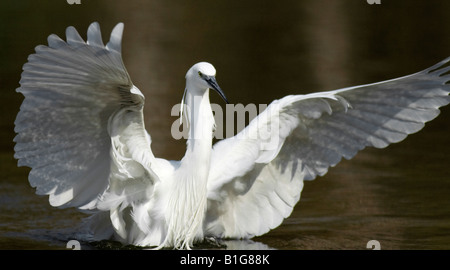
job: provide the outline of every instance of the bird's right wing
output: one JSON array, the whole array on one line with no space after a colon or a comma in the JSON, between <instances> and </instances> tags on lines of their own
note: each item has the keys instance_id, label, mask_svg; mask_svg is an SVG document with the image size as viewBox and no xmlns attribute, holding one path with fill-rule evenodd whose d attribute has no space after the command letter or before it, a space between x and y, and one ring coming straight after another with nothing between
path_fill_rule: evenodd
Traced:
<instances>
[{"instance_id":1,"label":"bird's right wing","mask_svg":"<svg viewBox=\"0 0 450 270\"><path fill-rule=\"evenodd\" d=\"M112 31L110 41L104 46L98 23L92 23L88 29L86 43L72 26L66 29L67 42L54 35L49 35L48 46L41 45L36 47L36 53L29 56L28 61L24 66L19 88L16 90L25 96L15 122L15 157L19 160L17 165L32 167L28 180L40 195L49 195L50 204L59 207L75 207L85 210L97 209L110 210L120 205L125 206L147 195L157 177L151 168L154 157L150 148L151 138L145 131L142 112L144 104L144 96L132 83L123 63L121 55L121 44L123 29L123 23L118 24Z\"/></svg>"},{"instance_id":2,"label":"bird's right wing","mask_svg":"<svg viewBox=\"0 0 450 270\"><path fill-rule=\"evenodd\" d=\"M427 121L434 119L439 113L439 107L446 105L450 102L449 65L450 57L423 71L407 76L391 80L332 91L303 95L288 96L273 102L243 130L235 136L218 142L213 149L208 187L208 218L205 224L207 233L217 236L239 238L260 235L277 226L288 216L299 199L304 180L311 180L323 175L343 158L350 159L359 151L368 146L380 148L405 139L407 135L419 131Z\"/></svg>"}]
</instances>

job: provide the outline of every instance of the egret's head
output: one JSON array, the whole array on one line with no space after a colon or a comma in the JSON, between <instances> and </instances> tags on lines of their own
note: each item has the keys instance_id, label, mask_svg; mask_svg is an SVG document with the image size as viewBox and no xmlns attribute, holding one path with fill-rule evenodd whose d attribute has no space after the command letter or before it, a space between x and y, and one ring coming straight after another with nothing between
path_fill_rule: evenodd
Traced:
<instances>
[{"instance_id":1,"label":"egret's head","mask_svg":"<svg viewBox=\"0 0 450 270\"><path fill-rule=\"evenodd\" d=\"M223 92L219 86L215 78L216 72L215 68L209 63L205 62L201 62L192 66L188 71L186 75L186 80L188 84L199 89L207 89L209 88L215 90L228 104L228 101L225 96Z\"/></svg>"}]
</instances>

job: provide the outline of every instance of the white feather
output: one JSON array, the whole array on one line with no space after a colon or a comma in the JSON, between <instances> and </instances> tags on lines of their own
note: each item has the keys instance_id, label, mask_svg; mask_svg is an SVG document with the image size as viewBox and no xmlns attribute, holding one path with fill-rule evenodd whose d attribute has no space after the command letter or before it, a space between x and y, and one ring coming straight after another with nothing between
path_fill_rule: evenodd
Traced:
<instances>
[{"instance_id":1,"label":"white feather","mask_svg":"<svg viewBox=\"0 0 450 270\"><path fill-rule=\"evenodd\" d=\"M234 137L218 142L214 147L211 158L211 166L208 184L208 208L205 235L214 235L223 237L246 238L265 233L281 224L284 218L289 216L294 206L298 202L303 185L303 180L311 180L326 173L330 167L334 166L343 158L350 159L359 151L369 146L380 148L405 139L407 135L419 131L427 121L434 119L439 113L439 107L446 105L450 102L448 81L450 76L444 74L449 68L440 68L450 61L450 57L438 64L419 73L388 81L325 92L306 95L288 96L274 102L242 131ZM271 134L270 140L252 139L241 134L256 134L273 123L279 125L279 131Z\"/></svg>"}]
</instances>

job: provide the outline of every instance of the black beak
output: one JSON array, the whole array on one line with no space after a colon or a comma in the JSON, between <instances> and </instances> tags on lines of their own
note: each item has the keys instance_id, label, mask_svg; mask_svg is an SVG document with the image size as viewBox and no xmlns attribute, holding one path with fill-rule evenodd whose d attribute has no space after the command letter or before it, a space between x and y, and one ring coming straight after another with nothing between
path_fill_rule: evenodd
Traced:
<instances>
[{"instance_id":1,"label":"black beak","mask_svg":"<svg viewBox=\"0 0 450 270\"><path fill-rule=\"evenodd\" d=\"M222 90L219 86L214 76L209 76L203 79L208 83L210 87L218 93L225 102L229 104L229 103L225 95Z\"/></svg>"}]
</instances>

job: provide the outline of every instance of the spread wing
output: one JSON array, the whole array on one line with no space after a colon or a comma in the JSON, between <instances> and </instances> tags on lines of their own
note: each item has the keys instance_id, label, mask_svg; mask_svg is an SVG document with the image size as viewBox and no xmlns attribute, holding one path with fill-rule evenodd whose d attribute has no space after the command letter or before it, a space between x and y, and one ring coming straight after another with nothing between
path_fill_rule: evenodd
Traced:
<instances>
[{"instance_id":1,"label":"spread wing","mask_svg":"<svg viewBox=\"0 0 450 270\"><path fill-rule=\"evenodd\" d=\"M88 29L86 43L72 26L66 29L67 42L54 35L49 35L48 46L41 45L36 47L36 53L29 56L28 61L24 66L18 91L25 97L15 122L15 153L19 166L27 166L32 168L29 177L29 181L39 195L49 195L50 205L62 207L77 207L81 209L111 209L138 199L152 186L152 182L142 180L144 175L151 175L147 179L157 180L150 167L154 157L150 148L151 138L145 131L142 112L145 97L132 83L123 63L121 55L121 44L123 29L123 23L118 24L113 30L109 42L104 46L98 23L92 23ZM127 186L123 180L140 181L139 190L130 190L134 185ZM133 145L129 142L133 137Z\"/></svg>"},{"instance_id":2,"label":"spread wing","mask_svg":"<svg viewBox=\"0 0 450 270\"><path fill-rule=\"evenodd\" d=\"M369 146L381 148L403 140L409 134L419 131L427 121L434 119L439 113L439 107L446 105L450 102L449 67L443 66L450 61L450 57L436 65L421 72L388 81L342 89L334 91L304 95L288 96L273 102L241 132L234 137L220 141L214 146L211 162L208 191L208 210L206 224L207 234L219 236L244 238L262 234L277 226L288 216L299 199L304 180L311 180L326 173L330 167L334 166L343 158L350 159L359 151Z\"/></svg>"}]
</instances>

